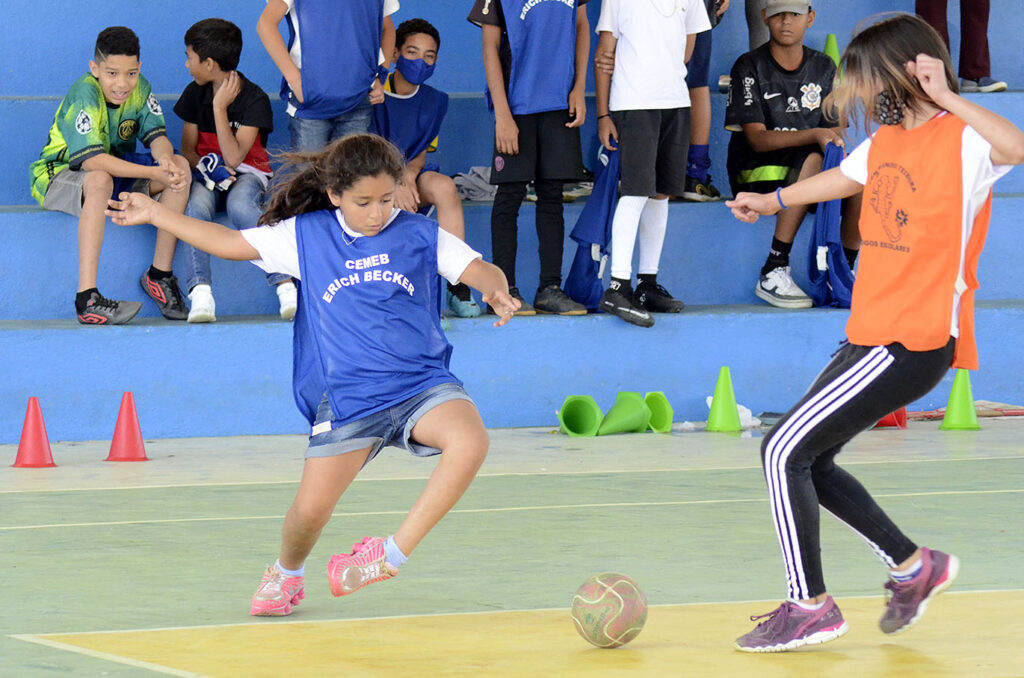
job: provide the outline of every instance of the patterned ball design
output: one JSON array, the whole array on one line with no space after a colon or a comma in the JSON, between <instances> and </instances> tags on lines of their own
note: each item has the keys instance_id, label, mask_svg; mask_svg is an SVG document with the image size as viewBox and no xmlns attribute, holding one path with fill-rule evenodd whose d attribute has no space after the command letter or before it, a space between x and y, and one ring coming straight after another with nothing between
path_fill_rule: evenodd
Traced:
<instances>
[{"instance_id":1,"label":"patterned ball design","mask_svg":"<svg viewBox=\"0 0 1024 678\"><path fill-rule=\"evenodd\" d=\"M639 634L645 623L647 615L647 602L645 594L629 576L620 573L606 572L587 579L577 590L572 598L571 613L575 627L581 636L593 645L602 648L615 648L630 642Z\"/></svg>"}]
</instances>

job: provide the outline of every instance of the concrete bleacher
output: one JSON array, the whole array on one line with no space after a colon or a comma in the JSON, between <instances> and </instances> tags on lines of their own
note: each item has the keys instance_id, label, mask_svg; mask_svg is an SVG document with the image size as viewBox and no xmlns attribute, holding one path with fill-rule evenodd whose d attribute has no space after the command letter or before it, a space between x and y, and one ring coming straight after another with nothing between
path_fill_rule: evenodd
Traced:
<instances>
[{"instance_id":1,"label":"concrete bleacher","mask_svg":"<svg viewBox=\"0 0 1024 678\"><path fill-rule=\"evenodd\" d=\"M165 108L170 139L179 141L181 125L170 109L187 80L181 36L193 20L220 15L242 25L246 41L241 70L271 93L279 80L253 29L262 3L211 2L152 7L136 24L127 2L79 2L78 31L58 44L32 42L46 30L35 17L66 12L66 4L51 0L11 9L24 34L0 45L7 71L0 85L0 129L6 141L0 171L0 230L9 244L0 269L0 352L3 368L0 390L0 443L17 442L28 396L39 396L52 440L100 439L111 436L122 390L134 391L144 435L154 437L302 432L305 427L290 398L291 326L276 318L276 298L258 269L246 263L214 261L213 270L219 320L213 325L193 326L163 320L139 289L138 278L151 258L154 229L108 227L101 260L100 285L107 295L145 301L141 316L128 326L101 329L77 325L71 313L76 267L75 219L38 209L28 193L28 164L36 158L64 90L85 69L96 33L107 24L128 23L141 35L143 68ZM665 390L681 419L703 419L719 365L730 365L739 402L758 412L784 410L798 397L839 342L847 313L838 310L780 311L757 302L752 287L772 232L768 220L753 226L734 221L722 205L673 203L660 280L690 305L681 316L658 316L656 327L644 331L607 316L521 318L498 330L485 319L452 321L453 365L478 403L488 426L553 425L558 404L570 393L591 393L607 408L617 390ZM981 261L978 321L982 369L972 377L977 398L1024 403L1016 344L1024 329L1023 241L1015 230L1024 202L1024 172L1017 170L998 183L988 246ZM441 62L432 84L453 93L436 160L450 175L489 162L492 123L483 101L478 29L464 20L469 4L403 0L397 20L424 15L442 32ZM822 3L807 43L820 48L827 32L836 32L842 48L858 15L886 9L912 9L912 2L869 1L834 7ZM998 18L1003 4L996 2L991 23L993 70L1014 88L1024 86L1024 63L1010 56L1012 28ZM741 7L737 5L715 31L712 81L747 47ZM518 283L525 297L532 300L537 278L534 208L527 202L521 211ZM712 172L723 191L726 135L722 127L726 97L713 94ZM489 257L489 204L466 204L467 241ZM971 97L1019 124L1024 124L1024 91ZM792 253L796 279L806 281L807 226ZM272 147L287 144L287 125L281 102L276 100ZM592 108L583 132L588 166L596 150ZM944 405L949 386L941 386L915 406L929 409ZM578 203L565 206L567 234L583 206ZM594 26L600 2L592 0L588 11ZM576 245L567 239L566 271Z\"/></svg>"}]
</instances>

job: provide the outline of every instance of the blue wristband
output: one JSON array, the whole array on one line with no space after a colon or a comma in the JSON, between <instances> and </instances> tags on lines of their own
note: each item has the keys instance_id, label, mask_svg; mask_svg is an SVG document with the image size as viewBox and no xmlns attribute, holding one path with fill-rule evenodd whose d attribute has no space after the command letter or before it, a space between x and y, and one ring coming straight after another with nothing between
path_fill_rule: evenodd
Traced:
<instances>
[{"instance_id":1,"label":"blue wristband","mask_svg":"<svg viewBox=\"0 0 1024 678\"><path fill-rule=\"evenodd\" d=\"M789 208L784 204L781 197L781 193L782 187L778 187L776 190L776 196L779 206L784 210Z\"/></svg>"}]
</instances>

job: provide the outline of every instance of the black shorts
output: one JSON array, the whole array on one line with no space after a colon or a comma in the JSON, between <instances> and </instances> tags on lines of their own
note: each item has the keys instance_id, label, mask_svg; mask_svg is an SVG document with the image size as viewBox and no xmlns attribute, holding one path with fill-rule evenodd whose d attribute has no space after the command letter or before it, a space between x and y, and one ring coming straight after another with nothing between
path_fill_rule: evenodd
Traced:
<instances>
[{"instance_id":1,"label":"black shorts","mask_svg":"<svg viewBox=\"0 0 1024 678\"><path fill-rule=\"evenodd\" d=\"M673 196L681 196L685 189L687 157L690 138L690 108L635 110L613 111L611 115L617 131L621 173L620 191L622 195L637 196L653 196L658 193Z\"/></svg>"},{"instance_id":2,"label":"black shorts","mask_svg":"<svg viewBox=\"0 0 1024 678\"><path fill-rule=\"evenodd\" d=\"M760 153L734 152L731 143L727 161L727 168L733 195L742 192L769 193L780 187L785 187L795 183L808 156L815 153L822 155L819 145L810 145L786 148ZM737 131L733 137L743 133Z\"/></svg>"},{"instance_id":3,"label":"black shorts","mask_svg":"<svg viewBox=\"0 0 1024 678\"><path fill-rule=\"evenodd\" d=\"M556 180L567 182L579 181L584 178L579 128L567 128L565 124L571 121L568 109L513 116L519 130L517 155L500 154L495 147L492 163L490 184L497 184L532 181L537 179Z\"/></svg>"}]
</instances>

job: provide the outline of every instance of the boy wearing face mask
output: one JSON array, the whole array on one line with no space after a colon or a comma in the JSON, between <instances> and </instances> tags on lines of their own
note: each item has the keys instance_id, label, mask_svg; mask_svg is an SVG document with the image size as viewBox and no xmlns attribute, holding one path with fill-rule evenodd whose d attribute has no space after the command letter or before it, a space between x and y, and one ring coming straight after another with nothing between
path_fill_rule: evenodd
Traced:
<instances>
[{"instance_id":1,"label":"boy wearing face mask","mask_svg":"<svg viewBox=\"0 0 1024 678\"><path fill-rule=\"evenodd\" d=\"M767 0L761 15L770 32L769 42L739 57L732 68L725 124L732 133L728 151L727 167L733 192L772 192L821 172L824 148L830 142L843 147L843 141L839 131L823 112L823 102L831 91L836 71L835 63L823 53L803 46L804 33L814 23L815 14L809 2L794 0ZM796 206L778 213L771 247L755 288L755 294L771 305L782 308L810 308L813 300L792 280L789 263L789 254L798 229L808 210L806 206ZM843 247L852 270L860 244L857 225L860 207L859 196L844 201L842 225Z\"/></svg>"},{"instance_id":2,"label":"boy wearing face mask","mask_svg":"<svg viewBox=\"0 0 1024 678\"><path fill-rule=\"evenodd\" d=\"M370 131L387 139L400 149L407 160L404 178L397 188L394 197L395 207L414 213L429 205L436 206L437 220L443 229L463 240L465 231L462 204L453 180L440 172L437 163L427 163L427 154L436 151L439 131L448 106L448 95L423 83L433 75L441 39L436 28L427 21L418 18L405 21L396 28L395 47L392 62L396 63L396 70L386 78L384 104L373 107ZM447 305L457 317L474 317L480 315L480 309L473 299L466 284L448 284Z\"/></svg>"}]
</instances>

